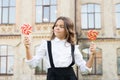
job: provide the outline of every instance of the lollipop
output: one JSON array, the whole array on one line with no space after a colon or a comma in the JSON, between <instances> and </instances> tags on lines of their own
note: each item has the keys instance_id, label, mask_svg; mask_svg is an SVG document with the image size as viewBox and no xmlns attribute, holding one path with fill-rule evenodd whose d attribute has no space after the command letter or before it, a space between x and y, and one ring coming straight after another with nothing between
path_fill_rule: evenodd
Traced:
<instances>
[{"instance_id":1,"label":"lollipop","mask_svg":"<svg viewBox=\"0 0 120 80\"><path fill-rule=\"evenodd\" d=\"M94 30L90 30L87 32L87 36L90 41L91 39L91 42L93 45L93 41L97 39L98 32ZM88 54L91 53L91 49L90 48Z\"/></svg>"},{"instance_id":2,"label":"lollipop","mask_svg":"<svg viewBox=\"0 0 120 80\"><path fill-rule=\"evenodd\" d=\"M21 26L21 30L23 34L28 35L32 32L32 27L28 24L24 24Z\"/></svg>"},{"instance_id":3,"label":"lollipop","mask_svg":"<svg viewBox=\"0 0 120 80\"><path fill-rule=\"evenodd\" d=\"M96 40L98 33L97 31L93 30L89 30L87 33L87 35L88 39L92 41L95 40Z\"/></svg>"}]
</instances>

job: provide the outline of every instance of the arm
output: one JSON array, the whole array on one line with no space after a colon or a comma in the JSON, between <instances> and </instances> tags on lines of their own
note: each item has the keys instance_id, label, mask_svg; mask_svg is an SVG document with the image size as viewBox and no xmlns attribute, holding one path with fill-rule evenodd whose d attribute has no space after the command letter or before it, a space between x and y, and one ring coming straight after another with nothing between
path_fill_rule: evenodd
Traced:
<instances>
[{"instance_id":1,"label":"arm","mask_svg":"<svg viewBox=\"0 0 120 80\"><path fill-rule=\"evenodd\" d=\"M83 58L83 57L79 49L79 46L75 46L75 53L74 51L75 55L75 62L79 68L82 74L87 74L91 72L93 63L94 56L95 52L93 53L91 52L89 60L86 62ZM91 46L90 48L93 50Z\"/></svg>"},{"instance_id":2,"label":"arm","mask_svg":"<svg viewBox=\"0 0 120 80\"><path fill-rule=\"evenodd\" d=\"M26 58L28 59L25 60L26 62L30 67L30 68L34 68L39 64L40 60L40 59L44 57L46 52L46 41L43 42L39 47L36 52L36 54L37 55L33 56L31 54L30 48L31 50L30 46L31 48L30 44L30 40L29 37L26 36L24 39L24 43L26 51Z\"/></svg>"},{"instance_id":3,"label":"arm","mask_svg":"<svg viewBox=\"0 0 120 80\"><path fill-rule=\"evenodd\" d=\"M94 57L95 56L91 54L88 61L87 60L86 66L89 68L91 68L93 64Z\"/></svg>"},{"instance_id":4,"label":"arm","mask_svg":"<svg viewBox=\"0 0 120 80\"><path fill-rule=\"evenodd\" d=\"M29 37L25 36L24 40L24 44L26 49L26 56L27 60L33 59L32 58L32 56L30 52L30 41Z\"/></svg>"},{"instance_id":5,"label":"arm","mask_svg":"<svg viewBox=\"0 0 120 80\"><path fill-rule=\"evenodd\" d=\"M89 58L89 59L86 64L87 67L90 68L92 67L94 59L94 55L96 54L96 46L93 42L90 46L90 53L91 51Z\"/></svg>"}]
</instances>

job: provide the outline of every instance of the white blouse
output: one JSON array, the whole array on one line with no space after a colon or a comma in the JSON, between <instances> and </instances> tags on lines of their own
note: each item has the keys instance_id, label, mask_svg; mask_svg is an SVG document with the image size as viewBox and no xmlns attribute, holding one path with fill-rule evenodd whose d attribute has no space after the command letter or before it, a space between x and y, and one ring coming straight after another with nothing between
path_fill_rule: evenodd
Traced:
<instances>
[{"instance_id":1,"label":"white blouse","mask_svg":"<svg viewBox=\"0 0 120 80\"><path fill-rule=\"evenodd\" d=\"M70 43L66 42L66 40L61 40L57 38L56 38L52 40L51 39L52 52L53 62L56 68L57 67L67 67L71 64L72 60L71 51L71 47ZM35 68L38 64L41 58L45 57L46 61L46 65L48 69L49 68L51 67L50 64L48 53L47 45L47 41L43 41L39 47L39 50L38 50L36 55L30 60L26 60L26 62L31 68ZM83 59L83 57L79 50L78 45L75 45L74 56L75 60L75 64L77 64L77 65L83 74L85 74L90 73L92 68L88 68L86 65L86 63Z\"/></svg>"}]
</instances>

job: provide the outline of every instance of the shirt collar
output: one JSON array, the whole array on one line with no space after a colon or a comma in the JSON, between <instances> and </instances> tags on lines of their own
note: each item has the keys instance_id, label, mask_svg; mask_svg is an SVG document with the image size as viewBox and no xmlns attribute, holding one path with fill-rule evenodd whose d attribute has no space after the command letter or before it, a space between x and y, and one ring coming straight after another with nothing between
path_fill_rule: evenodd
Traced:
<instances>
[{"instance_id":1,"label":"shirt collar","mask_svg":"<svg viewBox=\"0 0 120 80\"><path fill-rule=\"evenodd\" d=\"M60 40L60 39L56 37L53 39L57 42L61 41L62 42L66 42L66 39Z\"/></svg>"}]
</instances>

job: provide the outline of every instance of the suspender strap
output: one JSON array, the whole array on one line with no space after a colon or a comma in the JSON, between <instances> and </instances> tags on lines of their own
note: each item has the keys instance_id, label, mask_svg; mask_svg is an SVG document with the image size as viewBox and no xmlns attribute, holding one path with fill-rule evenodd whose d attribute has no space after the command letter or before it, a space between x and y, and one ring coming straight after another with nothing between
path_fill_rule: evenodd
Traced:
<instances>
[{"instance_id":1,"label":"suspender strap","mask_svg":"<svg viewBox=\"0 0 120 80\"><path fill-rule=\"evenodd\" d=\"M70 67L74 65L75 64L74 53L74 49L75 49L74 45L71 44L71 51L72 59L72 63L68 66Z\"/></svg>"},{"instance_id":2,"label":"suspender strap","mask_svg":"<svg viewBox=\"0 0 120 80\"><path fill-rule=\"evenodd\" d=\"M47 41L47 46L49 55L49 59L51 67L54 68L55 67L53 63L52 53L51 50L52 50L51 41Z\"/></svg>"},{"instance_id":3,"label":"suspender strap","mask_svg":"<svg viewBox=\"0 0 120 80\"><path fill-rule=\"evenodd\" d=\"M53 61L52 55L52 51L50 50L52 50L51 41L47 41L47 45L49 57L49 61L50 61L51 68L55 68ZM67 67L69 67L73 66L75 62L74 55L74 49L75 49L74 45L71 44L71 51L72 59L72 63Z\"/></svg>"}]
</instances>

